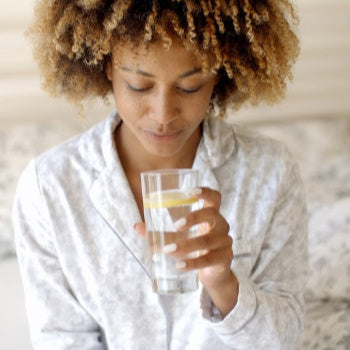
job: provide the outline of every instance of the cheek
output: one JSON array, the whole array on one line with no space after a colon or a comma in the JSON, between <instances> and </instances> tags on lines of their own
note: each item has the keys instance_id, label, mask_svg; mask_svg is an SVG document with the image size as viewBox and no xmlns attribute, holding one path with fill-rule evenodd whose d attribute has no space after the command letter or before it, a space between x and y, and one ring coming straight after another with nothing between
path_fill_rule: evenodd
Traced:
<instances>
[{"instance_id":1,"label":"cheek","mask_svg":"<svg viewBox=\"0 0 350 350\"><path fill-rule=\"evenodd\" d=\"M202 117L206 114L208 107L211 98L212 90L208 90L202 93L197 99L193 101L189 104L189 108L190 112L194 115L198 115L198 117Z\"/></svg>"},{"instance_id":2,"label":"cheek","mask_svg":"<svg viewBox=\"0 0 350 350\"><path fill-rule=\"evenodd\" d=\"M120 78L116 75L114 75L113 78L112 82L113 88L113 92L116 108L117 109L119 114L123 117L125 115L129 115L133 112L135 104L130 95L126 89Z\"/></svg>"},{"instance_id":3,"label":"cheek","mask_svg":"<svg viewBox=\"0 0 350 350\"><path fill-rule=\"evenodd\" d=\"M126 123L131 122L135 122L140 119L145 113L145 106L143 102L136 99L128 94L119 90L119 94L117 91L114 95L116 108L118 112L121 117Z\"/></svg>"}]
</instances>

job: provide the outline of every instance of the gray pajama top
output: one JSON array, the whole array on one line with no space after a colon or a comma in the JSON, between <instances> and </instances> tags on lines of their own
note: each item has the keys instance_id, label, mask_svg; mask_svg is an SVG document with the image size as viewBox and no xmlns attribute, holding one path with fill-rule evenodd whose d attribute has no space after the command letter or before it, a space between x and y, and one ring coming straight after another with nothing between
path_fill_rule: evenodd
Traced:
<instances>
[{"instance_id":1,"label":"gray pajama top","mask_svg":"<svg viewBox=\"0 0 350 350\"><path fill-rule=\"evenodd\" d=\"M133 225L142 219L119 160L113 138L114 130L121 121L115 112L104 121L87 131L48 151L30 162L20 178L13 210L18 259L23 280L31 336L35 349L55 350L74 349L124 349L128 350L163 349L181 350L224 349L254 350L259 349L293 349L303 324L303 289L306 280L307 252L307 218L303 190L298 167L282 144L255 134L248 130L213 118L204 121L202 139L199 145L193 167L201 171L202 185L218 190L222 193L221 212L230 225L230 234L233 238L234 259L231 266L239 281L238 304L223 320L202 286L197 292L174 296L159 296L152 292L144 240L133 231Z\"/></svg>"}]
</instances>

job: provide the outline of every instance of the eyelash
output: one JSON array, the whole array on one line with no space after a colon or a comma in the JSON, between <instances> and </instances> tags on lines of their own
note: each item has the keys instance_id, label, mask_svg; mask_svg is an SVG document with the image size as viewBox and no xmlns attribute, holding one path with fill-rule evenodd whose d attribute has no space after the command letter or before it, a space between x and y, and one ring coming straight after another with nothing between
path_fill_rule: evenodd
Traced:
<instances>
[{"instance_id":1,"label":"eyelash","mask_svg":"<svg viewBox=\"0 0 350 350\"><path fill-rule=\"evenodd\" d=\"M182 92L186 94L191 94L195 93L201 89L201 86L200 86L197 88L189 90L180 88L177 88Z\"/></svg>"},{"instance_id":2,"label":"eyelash","mask_svg":"<svg viewBox=\"0 0 350 350\"><path fill-rule=\"evenodd\" d=\"M135 92L144 92L148 90L150 88L136 88L128 84L127 83L127 88Z\"/></svg>"},{"instance_id":3,"label":"eyelash","mask_svg":"<svg viewBox=\"0 0 350 350\"><path fill-rule=\"evenodd\" d=\"M127 88L134 92L136 92L140 93L145 92L151 88L136 88L132 86L129 84L127 84ZM191 94L195 93L200 90L202 86L198 86L200 87L190 90L189 90L181 88L176 88L181 92L187 94Z\"/></svg>"}]
</instances>

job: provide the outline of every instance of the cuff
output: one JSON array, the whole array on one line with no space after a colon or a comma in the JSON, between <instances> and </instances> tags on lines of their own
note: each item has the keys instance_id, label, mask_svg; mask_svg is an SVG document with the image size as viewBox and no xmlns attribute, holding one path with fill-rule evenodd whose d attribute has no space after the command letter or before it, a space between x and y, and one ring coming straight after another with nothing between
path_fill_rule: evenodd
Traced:
<instances>
[{"instance_id":1,"label":"cuff","mask_svg":"<svg viewBox=\"0 0 350 350\"><path fill-rule=\"evenodd\" d=\"M213 303L210 297L204 288L202 289L200 302L202 311L203 318L210 322L213 329L217 332L223 334L230 334L234 333L243 327L254 315L257 305L257 300L253 286L248 279L238 279L239 284L239 288L237 304L225 318L223 318L218 310Z\"/></svg>"}]
</instances>

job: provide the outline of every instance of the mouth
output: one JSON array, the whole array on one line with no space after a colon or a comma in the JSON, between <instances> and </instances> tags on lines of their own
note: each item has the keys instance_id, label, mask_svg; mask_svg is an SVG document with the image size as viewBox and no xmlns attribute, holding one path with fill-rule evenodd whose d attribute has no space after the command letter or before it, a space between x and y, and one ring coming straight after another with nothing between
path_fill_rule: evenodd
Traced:
<instances>
[{"instance_id":1,"label":"mouth","mask_svg":"<svg viewBox=\"0 0 350 350\"><path fill-rule=\"evenodd\" d=\"M169 142L175 140L182 132L182 130L171 131L161 132L146 130L144 130L145 134L152 139L159 142Z\"/></svg>"}]
</instances>

